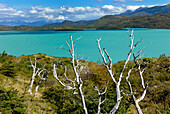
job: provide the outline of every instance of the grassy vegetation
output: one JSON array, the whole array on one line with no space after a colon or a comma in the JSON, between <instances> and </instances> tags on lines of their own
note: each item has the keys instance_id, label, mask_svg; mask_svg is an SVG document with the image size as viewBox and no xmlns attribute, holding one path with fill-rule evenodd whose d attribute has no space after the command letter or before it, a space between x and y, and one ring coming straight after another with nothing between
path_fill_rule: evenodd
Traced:
<instances>
[{"instance_id":1,"label":"grassy vegetation","mask_svg":"<svg viewBox=\"0 0 170 114\"><path fill-rule=\"evenodd\" d=\"M79 95L73 95L71 90L68 90L62 87L53 76L52 71L52 64L59 60L66 65L68 70L67 74L69 78L72 78L74 74L73 73L70 62L72 58L64 57L56 57L48 56L45 54L40 54L24 56L16 57L7 55L4 51L0 56L0 111L6 114L15 113L45 113L49 114L54 113L70 113L74 114L83 112ZM146 72L142 75L144 75L145 82L149 84L146 97L139 103L144 113L156 114L162 114L160 113L168 114L170 111L170 103L169 99L170 87L170 57L166 57L165 55L162 55L158 58L144 58L139 61L144 61L149 63L146 67ZM101 112L104 113L109 111L115 103L115 97L116 97L114 85L104 66L92 62L88 62L89 67L88 72L83 73L81 76L83 80L84 84L83 89L85 96L89 113L93 113L97 112L97 97L98 99L97 91L93 90L95 85L99 85L100 89L104 89L104 85L109 81L108 90L106 93L107 100L105 102L102 106ZM32 68L30 64L30 58L37 58L37 67L41 68L45 64L46 69L50 69L50 72L48 76L48 81L41 83L37 96L29 95L28 91L31 75L32 77ZM136 113L135 107L130 96L124 96L120 105L118 112L121 113ZM140 96L142 89L139 74L135 72L137 69L132 72L130 79L134 90L136 94ZM113 65L114 68L116 80L125 61L121 61ZM57 73L61 76L60 79L64 81L64 77L62 77L64 72L64 68L60 65L58 65ZM126 69L121 85L125 88L123 89L126 90L127 86L125 79L128 69ZM38 78L37 76L34 84L33 91L38 82ZM127 66L132 66L135 64L131 61ZM81 62L87 62L86 60Z\"/></svg>"}]
</instances>

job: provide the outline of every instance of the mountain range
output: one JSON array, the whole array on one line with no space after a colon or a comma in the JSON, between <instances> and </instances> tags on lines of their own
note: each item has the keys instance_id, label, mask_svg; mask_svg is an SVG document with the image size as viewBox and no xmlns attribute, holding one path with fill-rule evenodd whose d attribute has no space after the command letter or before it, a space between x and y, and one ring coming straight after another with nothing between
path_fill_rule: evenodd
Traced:
<instances>
[{"instance_id":1,"label":"mountain range","mask_svg":"<svg viewBox=\"0 0 170 114\"><path fill-rule=\"evenodd\" d=\"M136 10L132 12L133 11L127 11L124 13L117 15L106 15L96 20L84 20L73 22L75 21L66 20L60 23L58 22L54 23L46 24L42 26L30 26L22 25L11 27L13 26L5 26L1 25L0 28L1 32L3 30L69 30L76 29L74 30L81 29L105 29L117 29L129 27L130 28L165 28L170 29L170 4L167 4L169 5L150 7L152 8L139 8Z\"/></svg>"},{"instance_id":2,"label":"mountain range","mask_svg":"<svg viewBox=\"0 0 170 114\"><path fill-rule=\"evenodd\" d=\"M127 10L126 12L116 15L117 16L138 16L153 15L159 13L170 13L170 4L162 6L156 6L148 8L149 7L142 7L144 8L141 7L135 10L136 11Z\"/></svg>"},{"instance_id":3,"label":"mountain range","mask_svg":"<svg viewBox=\"0 0 170 114\"><path fill-rule=\"evenodd\" d=\"M118 15L114 15L117 16L119 16L114 18L114 19L118 19L116 18L120 19L119 15L120 16L131 16L129 17L136 16L141 16L154 15L158 13L170 13L170 4L162 6L156 6L148 8L149 7L143 7L143 8L141 7L137 9L134 11L128 10L125 12ZM60 23L59 22L55 23L46 24L43 26L85 26L95 22L96 21L97 21L103 18L103 17L107 17L105 16L101 17L100 19L96 20L86 20L78 21L74 22L69 20L66 20Z\"/></svg>"},{"instance_id":4,"label":"mountain range","mask_svg":"<svg viewBox=\"0 0 170 114\"><path fill-rule=\"evenodd\" d=\"M170 13L158 13L158 14L146 16L132 16L134 17L126 16L121 16L107 15L93 22L79 22L65 21L60 24L60 26L27 26L23 25L11 27L9 26L0 26L0 31L6 30L29 30L27 31L36 30L66 30L91 29L115 29L128 28L126 27L133 28L163 28L170 29ZM64 26L61 26L62 25Z\"/></svg>"}]
</instances>

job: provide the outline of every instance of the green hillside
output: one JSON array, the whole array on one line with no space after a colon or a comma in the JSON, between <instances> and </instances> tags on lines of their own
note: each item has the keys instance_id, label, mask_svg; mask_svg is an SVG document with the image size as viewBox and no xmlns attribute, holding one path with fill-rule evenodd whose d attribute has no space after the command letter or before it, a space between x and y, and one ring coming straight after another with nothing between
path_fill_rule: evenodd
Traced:
<instances>
[{"instance_id":1,"label":"green hillside","mask_svg":"<svg viewBox=\"0 0 170 114\"><path fill-rule=\"evenodd\" d=\"M126 27L133 28L170 28L170 13L159 13L159 14L148 16L137 16L133 17L119 16L108 15L101 18L95 22L89 25L88 26L88 27L92 27L96 28L105 26L113 27L128 28Z\"/></svg>"},{"instance_id":2,"label":"green hillside","mask_svg":"<svg viewBox=\"0 0 170 114\"><path fill-rule=\"evenodd\" d=\"M72 70L71 62L71 58L63 57L56 57L48 56L45 54L40 54L24 56L17 57L9 55L8 56L4 51L0 56L0 111L3 114L18 113L45 113L49 114L54 113L69 113L73 114L78 113L84 113L81 105L80 96L72 94L72 91L64 88L58 82L54 77L52 72L53 66L51 66L59 61L66 65L68 69L67 74L69 78L72 78L74 74ZM168 114L170 109L169 105L170 81L170 57L165 57L165 55L161 55L160 58L145 58L141 60L149 63L146 68L146 72L143 74L145 81L148 85L147 96L139 103L144 113L156 114L155 113L162 114L160 113ZM89 113L96 113L97 109L97 105L98 101L94 99L98 99L97 91L94 90L94 86L98 85L102 89L107 83L109 80L108 89L105 96L107 98L105 102L102 106L101 112L104 113L109 111L115 103L115 97L116 97L114 85L104 66L104 65L97 64L102 62L95 63L84 61L80 61L88 64L88 72L81 74L81 77L84 83L83 90L84 91L87 104L87 108L89 109ZM31 95L28 92L30 81L31 76L33 71L31 66L30 59L34 60L35 56L37 59L37 67L40 68L45 64L45 68L49 70L48 79L41 84L37 96ZM123 114L126 113L136 113L135 107L130 96L124 96L120 105L118 112ZM142 88L141 89L140 79L134 69L134 72L132 72L130 81L131 81L135 92L139 94ZM113 68L115 72L116 79L122 68L125 61L121 61L113 65ZM62 66L63 65L59 65L57 71L58 75L60 75L60 79L64 82L64 70ZM34 94L35 85L38 85L39 78L37 77L34 84L33 89ZM126 87L127 85L123 78L121 85ZM127 66L131 66L134 64L132 60ZM127 73L127 68L124 75L125 77Z\"/></svg>"},{"instance_id":3,"label":"green hillside","mask_svg":"<svg viewBox=\"0 0 170 114\"><path fill-rule=\"evenodd\" d=\"M89 28L98 29L107 29L128 28L157 28L170 29L170 13L158 13L158 14L147 16L133 16L135 17L122 16L106 15L95 21L89 22L90 21L85 22L79 21L81 22L64 21L63 23L51 24L50 24L47 26L29 26L23 25L11 27L7 26L0 25L0 31L12 31L10 30L19 31L26 31L45 30L67 30L74 29L72 30L83 29L91 29Z\"/></svg>"}]
</instances>

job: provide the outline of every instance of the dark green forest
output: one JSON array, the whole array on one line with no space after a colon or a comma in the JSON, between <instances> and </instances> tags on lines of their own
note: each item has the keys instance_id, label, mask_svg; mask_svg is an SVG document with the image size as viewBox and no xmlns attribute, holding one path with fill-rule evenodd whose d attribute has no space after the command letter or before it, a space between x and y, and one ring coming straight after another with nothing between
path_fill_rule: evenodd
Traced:
<instances>
[{"instance_id":1,"label":"dark green forest","mask_svg":"<svg viewBox=\"0 0 170 114\"><path fill-rule=\"evenodd\" d=\"M45 113L49 114L56 113L64 113L79 114L83 113L81 101L79 95L73 95L71 90L68 90L59 84L57 80L54 78L52 70L53 68L52 64L57 63L59 61L66 65L68 69L67 74L70 79L73 77L74 73L70 62L72 58L66 57L56 57L48 56L45 54L40 54L15 57L16 56L8 55L5 51L0 54L0 110L3 114L7 114L38 113ZM143 113L158 114L168 114L170 111L170 103L169 99L170 91L170 57L166 57L164 53L158 58L143 58L138 61L149 63L146 66L146 70L143 75L144 77L145 83L148 83L148 87L146 95L144 99L138 104L141 106ZM116 95L115 90L115 86L105 67L100 60L96 63L82 60L83 63L88 63L88 72L81 73L81 77L83 81L83 90L87 104L88 112L93 114L97 112L98 96L97 91L94 90L94 86L98 85L101 91L104 89L104 85L108 85L108 89L106 93L101 99L107 98L103 105L102 103L101 109L101 113L105 113L109 111L115 103ZM35 56L37 59L37 67L42 68L45 64L45 68L49 70L48 79L42 82L39 88L37 96L31 95L28 92L30 81L31 76L33 71L31 66L30 59L34 60ZM117 112L120 113L137 113L136 109L130 96L124 95L122 99L121 103ZM138 73L135 69L131 74L130 80L132 84L133 89L135 92L136 96L140 96L142 91L140 78ZM112 65L115 75L116 80L120 73L125 61L120 61ZM64 69L62 65L58 65L57 73L61 76L59 78L63 81L65 81L64 74ZM125 93L127 93L127 84L125 80L127 73L128 69L126 69L121 84ZM36 77L33 88L33 92L34 94L35 87L38 83L40 77ZM133 66L135 62L130 61L127 66Z\"/></svg>"}]
</instances>

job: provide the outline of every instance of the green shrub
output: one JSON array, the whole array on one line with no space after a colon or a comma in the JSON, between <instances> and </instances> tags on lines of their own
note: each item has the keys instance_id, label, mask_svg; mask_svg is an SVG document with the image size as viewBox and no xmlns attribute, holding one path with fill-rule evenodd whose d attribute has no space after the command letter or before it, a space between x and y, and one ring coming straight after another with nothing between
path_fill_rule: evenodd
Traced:
<instances>
[{"instance_id":1,"label":"green shrub","mask_svg":"<svg viewBox=\"0 0 170 114\"><path fill-rule=\"evenodd\" d=\"M16 72L14 64L9 64L11 63L7 64L9 63L5 64L3 64L0 68L0 73L6 76L12 77L12 79L15 75L16 77Z\"/></svg>"},{"instance_id":2,"label":"green shrub","mask_svg":"<svg viewBox=\"0 0 170 114\"><path fill-rule=\"evenodd\" d=\"M22 102L24 102L24 99L18 96L18 91L13 89L12 87L10 90L6 90L4 87L0 86L0 112L7 113L11 114L10 113L18 114L25 113L26 111L26 105Z\"/></svg>"},{"instance_id":3,"label":"green shrub","mask_svg":"<svg viewBox=\"0 0 170 114\"><path fill-rule=\"evenodd\" d=\"M74 97L71 92L73 91L66 90L68 89L63 90L63 87L59 86L55 86L57 87L52 87L47 90L43 93L43 99L45 99L49 102L51 103L51 107L58 113L63 113L72 112L76 113L74 112L79 112L83 113L83 110L82 112L81 108L78 107L76 103L75 105L75 102L73 102Z\"/></svg>"}]
</instances>

